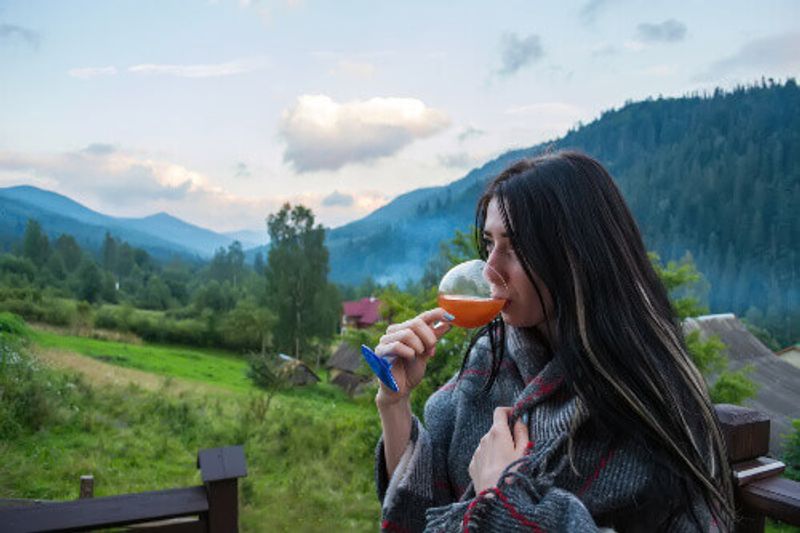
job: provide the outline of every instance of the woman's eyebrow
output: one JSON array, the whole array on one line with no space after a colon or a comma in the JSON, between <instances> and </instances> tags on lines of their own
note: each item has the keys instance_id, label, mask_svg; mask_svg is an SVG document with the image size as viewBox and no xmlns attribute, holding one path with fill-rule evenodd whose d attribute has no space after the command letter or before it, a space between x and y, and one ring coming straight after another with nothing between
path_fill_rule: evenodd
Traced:
<instances>
[{"instance_id":1,"label":"woman's eyebrow","mask_svg":"<svg viewBox=\"0 0 800 533\"><path fill-rule=\"evenodd\" d=\"M483 238L494 238L494 236L489 231L483 230L482 234ZM500 238L508 238L508 235L506 231L502 231L498 236Z\"/></svg>"}]
</instances>

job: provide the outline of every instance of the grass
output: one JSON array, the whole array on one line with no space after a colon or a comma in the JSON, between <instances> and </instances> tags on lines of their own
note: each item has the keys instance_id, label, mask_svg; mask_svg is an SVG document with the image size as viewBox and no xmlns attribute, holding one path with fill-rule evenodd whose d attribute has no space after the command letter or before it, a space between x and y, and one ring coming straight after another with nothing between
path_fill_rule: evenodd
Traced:
<instances>
[{"instance_id":1,"label":"grass","mask_svg":"<svg viewBox=\"0 0 800 533\"><path fill-rule=\"evenodd\" d=\"M58 364L69 358L69 364L56 368L30 363L31 372L5 370L0 386L18 377L8 390L17 396L3 399L21 405L37 404L37 419L17 425L3 425L10 411L0 411L0 498L75 499L81 474L95 475L95 493L99 496L189 486L201 483L195 462L198 449L243 443L248 465L248 477L240 481L240 518L242 531L375 531L380 515L372 474L373 449L380 432L380 424L371 399L352 400L329 384L278 393L267 407L265 394L237 380L244 363L226 354L212 351L146 345L136 346L38 331L31 333L34 353L48 356L44 359ZM163 373L171 371L187 376L145 380L145 370ZM201 365L212 372L194 372ZM109 374L120 381L106 381Z\"/></svg>"},{"instance_id":2,"label":"grass","mask_svg":"<svg viewBox=\"0 0 800 533\"><path fill-rule=\"evenodd\" d=\"M51 330L34 329L31 338L35 344L41 348L62 350L76 353L118 366L135 369L167 377L174 377L199 382L209 383L238 392L251 392L255 389L246 376L247 363L244 358L225 351L219 350L151 344L132 344L57 333Z\"/></svg>"}]
</instances>

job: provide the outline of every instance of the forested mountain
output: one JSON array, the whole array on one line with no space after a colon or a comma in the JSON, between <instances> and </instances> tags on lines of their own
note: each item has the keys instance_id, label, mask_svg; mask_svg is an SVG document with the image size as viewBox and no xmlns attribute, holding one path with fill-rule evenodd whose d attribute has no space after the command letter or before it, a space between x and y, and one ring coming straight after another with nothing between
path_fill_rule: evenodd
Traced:
<instances>
[{"instance_id":1,"label":"forested mountain","mask_svg":"<svg viewBox=\"0 0 800 533\"><path fill-rule=\"evenodd\" d=\"M791 340L800 335L800 292L798 242L800 234L800 92L793 79L783 84L767 83L728 92L664 99L650 99L605 112L595 122L578 128L554 142L504 154L448 186L418 190L402 196L367 217L331 231L328 238L334 280L353 283L371 277L379 281L405 282L419 277L441 241L450 237L455 229L466 229L473 220L475 203L486 181L514 160L553 149L577 149L596 157L608 167L629 203L642 230L647 247L668 260L691 254L709 283L708 302L712 312L734 312L768 327L782 339Z\"/></svg>"},{"instance_id":2,"label":"forested mountain","mask_svg":"<svg viewBox=\"0 0 800 533\"><path fill-rule=\"evenodd\" d=\"M175 255L186 260L210 259L217 250L231 245L235 238L187 223L166 213L160 213L141 218L131 218L113 217L94 211L63 195L31 186L0 188L0 250L9 250L13 244L19 240L24 232L28 219L36 219L53 240L63 233L73 235L81 245L90 249L98 250L102 244L106 232L144 249L160 260L168 260Z\"/></svg>"}]
</instances>

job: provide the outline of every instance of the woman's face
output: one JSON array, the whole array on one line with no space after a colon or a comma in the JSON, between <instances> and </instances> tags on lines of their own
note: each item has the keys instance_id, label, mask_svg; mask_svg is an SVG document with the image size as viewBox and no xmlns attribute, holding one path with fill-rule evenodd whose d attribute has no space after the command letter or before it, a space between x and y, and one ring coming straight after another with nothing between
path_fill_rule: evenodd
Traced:
<instances>
[{"instance_id":1,"label":"woman's face","mask_svg":"<svg viewBox=\"0 0 800 533\"><path fill-rule=\"evenodd\" d=\"M491 268L487 269L486 276L492 287L492 297L506 299L506 303L501 312L504 322L510 326L521 327L541 326L545 318L543 303L550 316L552 307L552 301L550 293L535 273L532 274L541 292L543 302L539 299L536 290L527 275L510 242L496 198L492 198L487 208L486 217L483 233L484 238L487 242L487 263ZM503 278L507 285L497 278L497 273Z\"/></svg>"}]
</instances>

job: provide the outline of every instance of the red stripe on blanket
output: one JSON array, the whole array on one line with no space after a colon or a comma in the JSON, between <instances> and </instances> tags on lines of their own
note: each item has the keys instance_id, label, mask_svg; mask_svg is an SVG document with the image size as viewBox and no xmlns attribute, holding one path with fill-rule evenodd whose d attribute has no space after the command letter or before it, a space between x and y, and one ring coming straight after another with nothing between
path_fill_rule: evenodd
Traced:
<instances>
[{"instance_id":1,"label":"red stripe on blanket","mask_svg":"<svg viewBox=\"0 0 800 533\"><path fill-rule=\"evenodd\" d=\"M502 492L499 488L494 488L493 492L497 495L503 505L513 518L523 525L531 528L535 533L543 533L541 526L537 523L528 519L524 516L509 502L507 497Z\"/></svg>"},{"instance_id":2,"label":"red stripe on blanket","mask_svg":"<svg viewBox=\"0 0 800 533\"><path fill-rule=\"evenodd\" d=\"M480 499L492 489L485 489L476 495L476 497L471 501L466 510L462 522L462 533L469 533L469 522L474 508Z\"/></svg>"},{"instance_id":3,"label":"red stripe on blanket","mask_svg":"<svg viewBox=\"0 0 800 533\"><path fill-rule=\"evenodd\" d=\"M551 392L563 382L563 378L558 378L550 382L541 383L539 387L526 397L521 400L514 405L515 410L521 409L527 403L532 400L548 394ZM532 382L541 382L538 375L536 380L535 378Z\"/></svg>"},{"instance_id":4,"label":"red stripe on blanket","mask_svg":"<svg viewBox=\"0 0 800 533\"><path fill-rule=\"evenodd\" d=\"M582 496L590 487L594 481L598 478L600 473L605 467L614 454L614 450L612 448L605 456L601 458L596 469L594 471L587 479L579 490L577 494L578 496Z\"/></svg>"}]
</instances>

